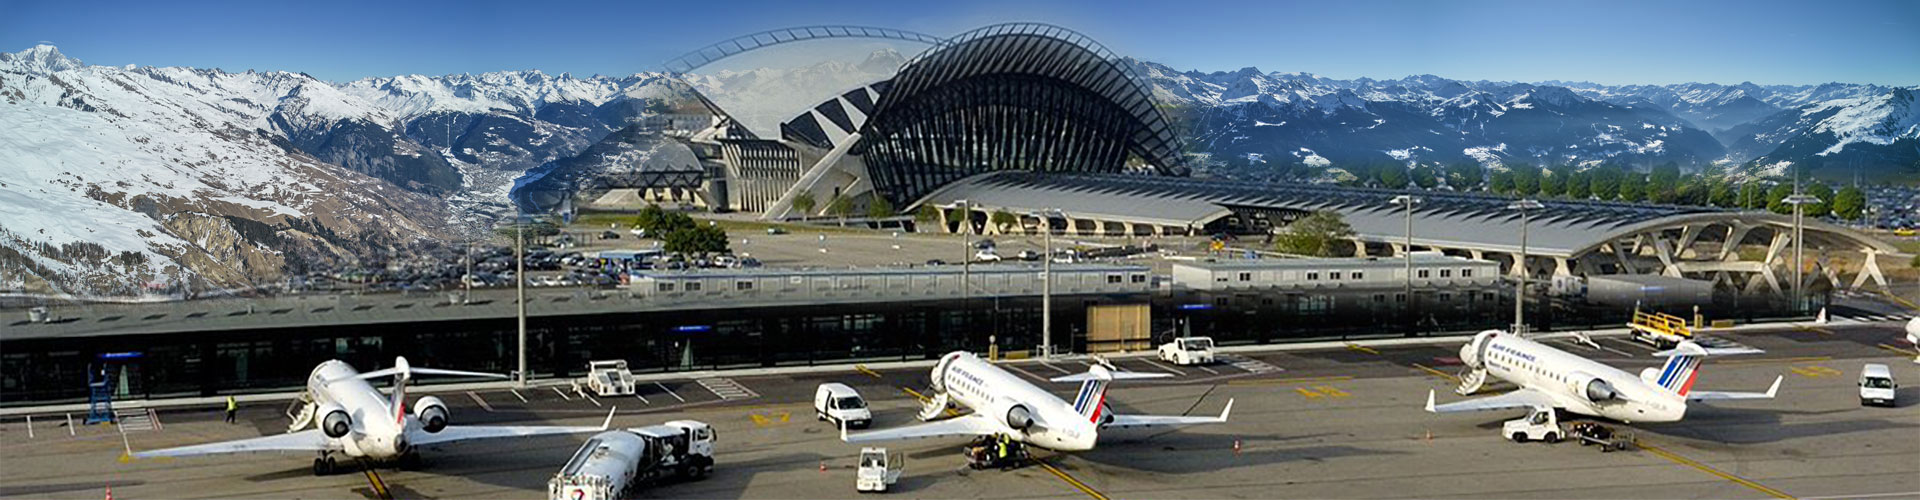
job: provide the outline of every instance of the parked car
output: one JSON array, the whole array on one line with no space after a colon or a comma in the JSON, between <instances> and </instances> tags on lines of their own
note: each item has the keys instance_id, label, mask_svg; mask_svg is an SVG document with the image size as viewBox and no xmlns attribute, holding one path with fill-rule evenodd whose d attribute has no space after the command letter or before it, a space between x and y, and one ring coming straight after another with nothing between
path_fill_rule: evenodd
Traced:
<instances>
[{"instance_id":1,"label":"parked car","mask_svg":"<svg viewBox=\"0 0 1920 500\"><path fill-rule=\"evenodd\" d=\"M1891 407L1896 405L1897 393L1897 385L1887 364L1870 363L1863 365L1858 383L1861 405L1881 405Z\"/></svg>"},{"instance_id":2,"label":"parked car","mask_svg":"<svg viewBox=\"0 0 1920 500\"><path fill-rule=\"evenodd\" d=\"M778 235L785 234L788 232L784 229L776 226L772 226L765 229L768 235Z\"/></svg>"},{"instance_id":3,"label":"parked car","mask_svg":"<svg viewBox=\"0 0 1920 500\"><path fill-rule=\"evenodd\" d=\"M612 239L620 239L620 234L614 231L608 230L609 231L604 231L600 234L599 239L605 240Z\"/></svg>"},{"instance_id":4,"label":"parked car","mask_svg":"<svg viewBox=\"0 0 1920 500\"><path fill-rule=\"evenodd\" d=\"M814 405L818 420L833 422L837 427L844 425L848 427L864 428L870 425L872 416L867 404L852 387L839 383L824 383L817 387Z\"/></svg>"},{"instance_id":5,"label":"parked car","mask_svg":"<svg viewBox=\"0 0 1920 500\"><path fill-rule=\"evenodd\" d=\"M1028 249L1030 250L1021 250L1017 255L1017 258L1024 261L1036 261L1040 259L1041 253L1037 251Z\"/></svg>"}]
</instances>

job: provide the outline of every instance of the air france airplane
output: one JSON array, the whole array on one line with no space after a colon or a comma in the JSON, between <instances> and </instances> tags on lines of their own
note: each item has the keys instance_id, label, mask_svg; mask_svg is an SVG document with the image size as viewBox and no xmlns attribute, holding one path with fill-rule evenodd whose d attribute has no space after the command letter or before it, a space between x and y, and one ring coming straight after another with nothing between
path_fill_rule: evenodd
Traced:
<instances>
[{"instance_id":1,"label":"air france airplane","mask_svg":"<svg viewBox=\"0 0 1920 500\"><path fill-rule=\"evenodd\" d=\"M1460 360L1474 370L1462 377L1461 395L1477 391L1489 374L1517 385L1521 389L1495 396L1437 405L1431 389L1425 410L1436 413L1523 408L1537 409L1556 408L1583 415L1604 417L1624 422L1671 422L1683 419L1689 401L1755 399L1772 399L1784 378L1778 376L1766 393L1699 391L1692 390L1702 360L1709 355L1762 353L1752 347L1709 349L1685 340L1673 349L1654 354L1668 358L1662 368L1645 368L1638 378L1624 371L1504 331L1483 331L1461 349Z\"/></svg>"},{"instance_id":2,"label":"air france airplane","mask_svg":"<svg viewBox=\"0 0 1920 500\"><path fill-rule=\"evenodd\" d=\"M305 420L311 420L316 428L278 435L133 453L134 458L171 457L230 453L303 451L320 453L313 463L316 476L332 473L339 468L334 452L368 461L412 463L418 462L418 447L468 440L605 431L612 418L612 411L601 427L529 426L449 426L449 410L437 396L420 397L410 414L405 404L406 387L413 375L433 375L508 378L497 374L412 367L403 356L395 359L395 367L362 373L340 360L323 361L310 374L306 396L312 399L294 428L306 427ZM390 395L383 394L367 381L392 376L395 383Z\"/></svg>"},{"instance_id":3,"label":"air france airplane","mask_svg":"<svg viewBox=\"0 0 1920 500\"><path fill-rule=\"evenodd\" d=\"M1218 417L1115 415L1105 403L1106 390L1113 380L1171 377L1167 374L1118 371L1105 361L1092 365L1086 373L1053 378L1053 382L1081 382L1081 389L1072 401L1066 401L970 353L957 351L945 355L932 370L930 379L935 393L921 413L921 420L932 420L947 408L948 402L971 409L971 414L904 427L851 434L842 429L842 440L849 443L969 436L1005 435L1016 441L1057 451L1084 451L1094 448L1100 432L1107 429L1160 427L1225 423L1234 402L1230 399Z\"/></svg>"}]
</instances>

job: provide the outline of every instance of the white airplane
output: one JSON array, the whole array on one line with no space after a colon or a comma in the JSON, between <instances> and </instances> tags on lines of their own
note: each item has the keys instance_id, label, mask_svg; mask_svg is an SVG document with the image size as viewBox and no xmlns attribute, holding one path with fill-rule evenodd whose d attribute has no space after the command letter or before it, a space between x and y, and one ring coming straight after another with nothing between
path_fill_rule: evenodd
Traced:
<instances>
[{"instance_id":1,"label":"white airplane","mask_svg":"<svg viewBox=\"0 0 1920 500\"><path fill-rule=\"evenodd\" d=\"M312 400L302 415L314 423L315 428L262 437L133 453L134 458L168 457L255 452L318 452L314 465L315 475L326 475L339 469L335 453L367 461L417 463L419 447L468 440L605 431L612 420L612 411L600 427L537 426L449 426L449 410L435 395L417 399L410 415L405 405L405 389L413 375L435 375L506 378L502 375L410 366L404 357L395 358L395 367L362 373L340 360L329 360L315 367L308 380L307 394ZM395 383L390 395L381 393L367 381L392 376ZM296 422L295 429L307 426Z\"/></svg>"},{"instance_id":2,"label":"white airplane","mask_svg":"<svg viewBox=\"0 0 1920 500\"><path fill-rule=\"evenodd\" d=\"M1673 349L1653 354L1668 357L1663 368L1647 368L1637 377L1619 369L1506 332L1491 330L1482 332L1460 350L1460 360L1474 371L1464 375L1459 393L1468 394L1478 390L1489 373L1521 388L1501 395L1437 405L1431 389L1425 410L1436 413L1525 408L1535 410L1560 409L1583 415L1604 417L1624 422L1673 422L1683 418L1689 401L1756 399L1772 399L1784 378L1779 376L1765 393L1700 391L1691 390L1701 361L1708 355L1747 354L1763 352L1749 347L1710 349L1685 340Z\"/></svg>"},{"instance_id":3,"label":"white airplane","mask_svg":"<svg viewBox=\"0 0 1920 500\"><path fill-rule=\"evenodd\" d=\"M1016 441L1057 451L1085 451L1093 448L1101 431L1109 429L1159 427L1225 423L1234 402L1230 399L1218 417L1114 415L1104 401L1107 388L1114 379L1168 378L1169 374L1117 371L1102 359L1085 373L1054 378L1053 382L1082 382L1081 389L1071 403L1028 383L1022 379L967 352L956 351L945 355L932 370L930 379L935 393L921 413L921 420L929 420L940 415L947 407L949 401L972 410L970 414L911 426L851 434L842 428L842 440L849 443L969 436L1005 435Z\"/></svg>"}]
</instances>

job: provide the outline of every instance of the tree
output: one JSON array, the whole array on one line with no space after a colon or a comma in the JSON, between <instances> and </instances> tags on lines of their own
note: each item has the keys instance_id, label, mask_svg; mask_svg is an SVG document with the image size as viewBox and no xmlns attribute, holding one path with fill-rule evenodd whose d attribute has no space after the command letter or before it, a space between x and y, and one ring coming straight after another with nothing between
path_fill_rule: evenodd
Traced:
<instances>
[{"instance_id":1,"label":"tree","mask_svg":"<svg viewBox=\"0 0 1920 500\"><path fill-rule=\"evenodd\" d=\"M1676 199L1676 195L1681 188L1679 167L1677 163L1671 161L1653 168L1648 176L1646 193L1648 199L1661 203L1673 203Z\"/></svg>"},{"instance_id":2,"label":"tree","mask_svg":"<svg viewBox=\"0 0 1920 500\"><path fill-rule=\"evenodd\" d=\"M1570 168L1563 166L1557 166L1548 170L1540 180L1540 193L1546 196L1557 197L1564 195L1571 172Z\"/></svg>"},{"instance_id":3,"label":"tree","mask_svg":"<svg viewBox=\"0 0 1920 500\"><path fill-rule=\"evenodd\" d=\"M993 212L990 216L990 222L1004 232L1010 227L1019 223L1018 217L1004 209L1000 209Z\"/></svg>"},{"instance_id":4,"label":"tree","mask_svg":"<svg viewBox=\"0 0 1920 500\"><path fill-rule=\"evenodd\" d=\"M695 226L676 229L665 234L662 239L664 248L667 252L688 253L723 253L728 252L729 238L724 229L711 225L697 225Z\"/></svg>"},{"instance_id":5,"label":"tree","mask_svg":"<svg viewBox=\"0 0 1920 500\"><path fill-rule=\"evenodd\" d=\"M1335 256L1342 244L1354 234L1352 229L1343 219L1339 213L1331 211L1317 211L1288 225L1275 236L1275 250L1285 253L1325 257Z\"/></svg>"},{"instance_id":6,"label":"tree","mask_svg":"<svg viewBox=\"0 0 1920 500\"><path fill-rule=\"evenodd\" d=\"M1861 219L1866 205L1866 199L1863 192L1855 186L1847 186L1835 194L1832 204L1832 212L1837 216L1845 220L1856 221Z\"/></svg>"},{"instance_id":7,"label":"tree","mask_svg":"<svg viewBox=\"0 0 1920 500\"><path fill-rule=\"evenodd\" d=\"M1492 174L1489 187L1492 192L1500 194L1512 194L1515 190L1515 181L1512 171L1497 171Z\"/></svg>"},{"instance_id":8,"label":"tree","mask_svg":"<svg viewBox=\"0 0 1920 500\"><path fill-rule=\"evenodd\" d=\"M1745 209L1754 210L1767 208L1769 198L1766 187L1759 180L1753 180L1741 185L1736 206Z\"/></svg>"},{"instance_id":9,"label":"tree","mask_svg":"<svg viewBox=\"0 0 1920 500\"><path fill-rule=\"evenodd\" d=\"M792 203L792 207L800 212L802 218L808 217L814 215L814 210L817 204L817 201L811 192L803 191L796 195Z\"/></svg>"},{"instance_id":10,"label":"tree","mask_svg":"<svg viewBox=\"0 0 1920 500\"><path fill-rule=\"evenodd\" d=\"M914 219L917 225L924 225L931 224L939 220L940 214L940 210L931 204L927 204L923 203L915 212Z\"/></svg>"},{"instance_id":11,"label":"tree","mask_svg":"<svg viewBox=\"0 0 1920 500\"><path fill-rule=\"evenodd\" d=\"M1432 189L1437 187L1439 180L1434 168L1425 166L1414 167L1410 172L1410 175L1413 183L1423 189Z\"/></svg>"},{"instance_id":12,"label":"tree","mask_svg":"<svg viewBox=\"0 0 1920 500\"><path fill-rule=\"evenodd\" d=\"M839 219L839 225L844 227L846 219L854 214L855 208L852 200L844 194L833 197L829 202L827 209L828 214Z\"/></svg>"},{"instance_id":13,"label":"tree","mask_svg":"<svg viewBox=\"0 0 1920 500\"><path fill-rule=\"evenodd\" d=\"M1542 174L1541 169L1535 166L1526 164L1513 165L1510 170L1513 182L1514 191L1518 196L1527 197L1535 195L1540 191Z\"/></svg>"},{"instance_id":14,"label":"tree","mask_svg":"<svg viewBox=\"0 0 1920 500\"><path fill-rule=\"evenodd\" d=\"M1635 172L1624 172L1620 184L1619 190L1621 200L1629 202L1641 202L1646 200L1648 183L1646 175Z\"/></svg>"},{"instance_id":15,"label":"tree","mask_svg":"<svg viewBox=\"0 0 1920 500\"><path fill-rule=\"evenodd\" d=\"M1589 177L1590 191L1594 198L1604 201L1610 201L1618 198L1622 174L1620 170L1612 166L1600 166L1589 171Z\"/></svg>"},{"instance_id":16,"label":"tree","mask_svg":"<svg viewBox=\"0 0 1920 500\"><path fill-rule=\"evenodd\" d=\"M1374 168L1375 176L1382 187L1390 189L1404 189L1408 184L1410 179L1407 170L1403 167L1396 165L1381 165Z\"/></svg>"},{"instance_id":17,"label":"tree","mask_svg":"<svg viewBox=\"0 0 1920 500\"><path fill-rule=\"evenodd\" d=\"M1808 217L1825 217L1831 213L1831 205L1835 197L1835 193L1828 185L1818 182L1812 182L1803 189L1805 194L1812 196L1819 201L1808 204L1803 208L1803 214Z\"/></svg>"},{"instance_id":18,"label":"tree","mask_svg":"<svg viewBox=\"0 0 1920 500\"><path fill-rule=\"evenodd\" d=\"M668 214L656 204L649 204L640 211L637 216L635 222L635 227L644 229L650 232L659 225L660 221Z\"/></svg>"},{"instance_id":19,"label":"tree","mask_svg":"<svg viewBox=\"0 0 1920 500\"><path fill-rule=\"evenodd\" d=\"M1739 204L1739 194L1733 185L1724 179L1715 179L1708 190L1708 204L1718 207L1727 208L1737 207Z\"/></svg>"},{"instance_id":20,"label":"tree","mask_svg":"<svg viewBox=\"0 0 1920 500\"><path fill-rule=\"evenodd\" d=\"M1455 163L1447 167L1446 174L1446 181L1447 185L1457 191L1470 191L1482 185L1485 174L1484 168L1480 165L1475 163Z\"/></svg>"},{"instance_id":21,"label":"tree","mask_svg":"<svg viewBox=\"0 0 1920 500\"><path fill-rule=\"evenodd\" d=\"M886 198L878 196L874 196L867 208L867 214L870 219L879 219L889 217L896 215L894 208Z\"/></svg>"},{"instance_id":22,"label":"tree","mask_svg":"<svg viewBox=\"0 0 1920 500\"><path fill-rule=\"evenodd\" d=\"M1565 184L1564 190L1566 197L1578 200L1584 200L1590 198L1592 194L1590 189L1591 173L1586 171L1574 171L1569 174Z\"/></svg>"},{"instance_id":23,"label":"tree","mask_svg":"<svg viewBox=\"0 0 1920 500\"><path fill-rule=\"evenodd\" d=\"M1785 199L1793 194L1794 190L1792 184L1780 183L1775 185L1767 192L1766 201L1766 209L1777 214L1789 214L1793 213L1792 205L1785 203Z\"/></svg>"}]
</instances>

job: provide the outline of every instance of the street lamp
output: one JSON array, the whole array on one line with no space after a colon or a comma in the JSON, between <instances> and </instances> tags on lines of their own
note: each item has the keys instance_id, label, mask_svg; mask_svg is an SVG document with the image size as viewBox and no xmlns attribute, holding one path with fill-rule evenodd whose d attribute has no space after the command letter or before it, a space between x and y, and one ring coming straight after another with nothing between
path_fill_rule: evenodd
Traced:
<instances>
[{"instance_id":1,"label":"street lamp","mask_svg":"<svg viewBox=\"0 0 1920 500\"><path fill-rule=\"evenodd\" d=\"M1393 204L1405 207L1406 222L1405 227L1405 241L1402 249L1405 265L1405 289L1404 293L1405 301L1402 307L1403 314L1407 314L1410 321L1412 317L1412 306L1414 302L1414 296L1412 284L1413 273L1412 258L1413 232L1413 208L1424 200L1410 195L1399 195L1390 200Z\"/></svg>"},{"instance_id":2,"label":"street lamp","mask_svg":"<svg viewBox=\"0 0 1920 500\"><path fill-rule=\"evenodd\" d=\"M968 199L959 199L946 206L950 208L960 208L963 213L955 232L961 234L962 248L962 261L963 272L960 286L962 293L962 308L964 316L971 319L972 312L967 309L970 296L970 274L971 242L968 236L971 231L971 212L972 204ZM967 326L971 327L971 322L967 321ZM961 228L967 232L960 232Z\"/></svg>"},{"instance_id":3,"label":"street lamp","mask_svg":"<svg viewBox=\"0 0 1920 500\"><path fill-rule=\"evenodd\" d=\"M1049 357L1053 354L1051 344L1051 285L1053 281L1051 273L1051 262L1053 258L1053 247L1051 243L1051 235L1053 231L1051 225L1052 216L1058 215L1064 219L1064 213L1057 209L1044 209L1039 211L1031 212L1030 215L1039 219L1044 233L1043 273L1042 357Z\"/></svg>"},{"instance_id":4,"label":"street lamp","mask_svg":"<svg viewBox=\"0 0 1920 500\"><path fill-rule=\"evenodd\" d=\"M527 311L525 289L526 278L524 265L525 255L524 230L530 219L523 216L515 220L515 261L516 301L518 369L516 373L516 382L519 387L526 387L529 380L527 361Z\"/></svg>"},{"instance_id":5,"label":"street lamp","mask_svg":"<svg viewBox=\"0 0 1920 500\"><path fill-rule=\"evenodd\" d=\"M1802 241L1803 237L1803 205L1821 203L1820 199L1811 195L1798 193L1796 188L1796 194L1787 197L1782 201L1793 206L1794 226L1794 253L1793 274L1794 278L1793 293L1794 306L1796 313L1804 308L1803 285L1803 269L1804 265Z\"/></svg>"},{"instance_id":6,"label":"street lamp","mask_svg":"<svg viewBox=\"0 0 1920 500\"><path fill-rule=\"evenodd\" d=\"M1545 208L1540 202L1530 199L1521 199L1510 204L1508 208L1520 211L1521 230L1520 235L1520 251L1514 262L1514 270L1518 271L1519 277L1516 293L1516 300L1513 330L1517 333L1525 330L1526 326L1524 322L1524 306L1526 298L1528 276L1529 272L1526 267L1529 223L1529 211Z\"/></svg>"}]
</instances>

